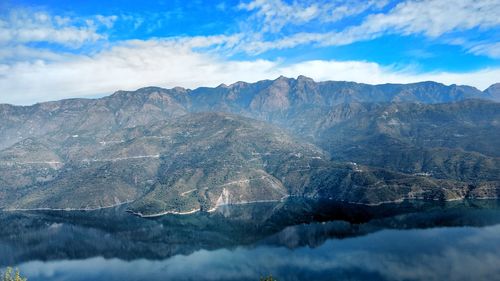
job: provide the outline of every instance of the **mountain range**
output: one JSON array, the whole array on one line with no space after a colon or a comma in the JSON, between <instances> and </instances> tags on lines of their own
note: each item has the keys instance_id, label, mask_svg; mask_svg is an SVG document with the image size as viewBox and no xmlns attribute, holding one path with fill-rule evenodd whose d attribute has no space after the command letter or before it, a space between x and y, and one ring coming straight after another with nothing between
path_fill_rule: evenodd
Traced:
<instances>
[{"instance_id":1,"label":"mountain range","mask_svg":"<svg viewBox=\"0 0 500 281\"><path fill-rule=\"evenodd\" d=\"M109 96L97 99L73 99L41 103L29 106L0 105L0 209L95 209L127 203L129 211L141 216L155 216L170 213L189 213L197 211L211 211L222 205L281 200L289 196L321 198L364 204L377 204L408 199L450 200L468 198L499 198L500 191L500 84L493 85L484 91L469 86L445 85L433 82L402 84L369 85L350 82L317 82L303 76L294 79L282 77L251 83L242 82L210 88L204 87L195 89L146 87L135 91L119 91Z\"/></svg>"}]
</instances>

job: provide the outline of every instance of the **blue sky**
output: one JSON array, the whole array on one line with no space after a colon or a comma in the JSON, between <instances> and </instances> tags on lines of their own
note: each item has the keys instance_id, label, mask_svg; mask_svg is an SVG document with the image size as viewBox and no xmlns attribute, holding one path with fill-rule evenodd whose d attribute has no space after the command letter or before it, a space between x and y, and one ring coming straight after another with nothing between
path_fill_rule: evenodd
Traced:
<instances>
[{"instance_id":1,"label":"blue sky","mask_svg":"<svg viewBox=\"0 0 500 281\"><path fill-rule=\"evenodd\" d=\"M433 80L447 84L468 84L483 89L500 79L500 0L412 0L288 1L284 0L184 1L16 1L8 0L0 2L0 103L29 104L42 101L73 97L94 97L109 94L119 89L132 89L152 85L167 87L181 86L190 88L232 83L241 80L252 82L262 79L273 79L280 75L295 77L302 74L317 80L347 80L368 83L405 83L426 80Z\"/></svg>"}]
</instances>

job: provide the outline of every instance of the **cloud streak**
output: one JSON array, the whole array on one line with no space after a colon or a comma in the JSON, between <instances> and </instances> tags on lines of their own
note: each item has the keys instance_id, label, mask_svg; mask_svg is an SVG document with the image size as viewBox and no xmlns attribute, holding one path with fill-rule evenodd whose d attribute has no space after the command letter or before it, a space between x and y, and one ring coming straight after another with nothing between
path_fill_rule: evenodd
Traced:
<instances>
[{"instance_id":1,"label":"cloud streak","mask_svg":"<svg viewBox=\"0 0 500 281\"><path fill-rule=\"evenodd\" d=\"M312 2L308 1L296 2L289 4L280 0L254 0L249 2L240 4L238 8L243 10L255 12L254 17L258 21L261 26L260 30L264 32L271 32L275 33L281 31L286 25L299 25L311 22L317 20L321 22L335 22L353 16L358 15L368 10L379 10L389 3L385 0L364 0L338 1L316 1Z\"/></svg>"},{"instance_id":2,"label":"cloud streak","mask_svg":"<svg viewBox=\"0 0 500 281\"><path fill-rule=\"evenodd\" d=\"M0 45L13 45L37 42L43 42L59 44L69 47L76 48L87 42L94 42L101 39L105 39L105 35L97 33L97 29L102 25L107 27L111 27L116 19L114 16L106 17L99 15L92 19L74 19L67 17L57 16L53 16L45 12L38 11L36 12L20 9L13 9L5 16L0 19Z\"/></svg>"},{"instance_id":3,"label":"cloud streak","mask_svg":"<svg viewBox=\"0 0 500 281\"><path fill-rule=\"evenodd\" d=\"M478 1L472 0L423 0L419 1L411 0L399 3L387 12L380 12L367 15L358 25L352 25L340 30L332 30L320 33L299 32L271 40L260 40L255 43L255 38L265 38L264 33L271 31L277 32L289 25L301 25L316 20L323 22L330 20L339 20L345 17L360 14L366 11L384 7L387 3L385 1L377 2L370 1L343 6L336 3L321 9L329 11L321 14L315 5L307 6L287 5L280 1L273 1L257 0L240 6L251 11L256 11L254 16L261 19L263 26L260 36L256 36L241 45L241 49L252 54L258 54L274 49L283 49L292 48L300 45L313 44L321 46L337 46L346 45L356 42L370 40L389 34L410 35L421 35L434 39L442 35L475 29L483 30L500 27L500 2L493 0ZM475 45L471 42L465 47L475 54L497 57L497 51L474 51ZM308 9L312 12L305 13Z\"/></svg>"}]
</instances>

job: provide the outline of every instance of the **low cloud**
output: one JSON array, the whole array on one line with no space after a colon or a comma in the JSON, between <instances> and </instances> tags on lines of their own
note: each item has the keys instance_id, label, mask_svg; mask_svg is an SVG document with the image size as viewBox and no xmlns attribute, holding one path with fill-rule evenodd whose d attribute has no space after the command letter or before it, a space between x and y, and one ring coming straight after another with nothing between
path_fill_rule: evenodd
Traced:
<instances>
[{"instance_id":1,"label":"low cloud","mask_svg":"<svg viewBox=\"0 0 500 281\"><path fill-rule=\"evenodd\" d=\"M500 68L494 68L462 73L441 72L417 73L409 69L400 69L382 66L374 62L358 61L312 60L289 64L280 60L229 60L219 55L217 49L233 45L237 38L229 36L181 38L164 40L128 41L109 49L93 55L68 55L62 58L60 54L55 61L39 60L0 65L0 103L27 104L44 101L75 97L94 97L110 94L118 89L131 90L146 86L156 86L169 87L180 86L190 88L202 86L216 86L222 83L229 84L238 81L252 82L284 75L290 77L305 75L319 81L330 80L343 80L377 84L382 83L403 83L432 80L448 84L468 84L483 89L497 81L500 76Z\"/></svg>"}]
</instances>

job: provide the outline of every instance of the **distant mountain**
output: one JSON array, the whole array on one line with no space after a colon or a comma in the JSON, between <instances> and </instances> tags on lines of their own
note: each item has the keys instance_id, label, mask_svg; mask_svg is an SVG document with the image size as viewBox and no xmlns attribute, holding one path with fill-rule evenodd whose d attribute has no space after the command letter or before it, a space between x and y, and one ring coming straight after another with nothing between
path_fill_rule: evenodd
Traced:
<instances>
[{"instance_id":1,"label":"distant mountain","mask_svg":"<svg viewBox=\"0 0 500 281\"><path fill-rule=\"evenodd\" d=\"M67 133L91 133L103 136L117 129L125 128L146 124L151 121L164 120L191 112L219 111L232 113L287 126L296 122L308 124L297 124L306 128L311 124L310 120L302 120L301 115L306 114L305 118L314 119L329 111L332 106L353 103L405 102L426 103L435 103L452 102L472 98L495 99L494 85L484 93L470 86L445 85L434 82L425 82L410 84L394 84L372 85L349 82L315 82L309 78L300 75L297 79L281 77L275 80L266 80L254 83L237 82L229 86L222 85L215 88L198 88L194 90L180 88L166 89L155 87L142 88L136 91L119 91L110 96L98 99L73 99L42 103L31 106L15 106L4 104L0 105L0 149L7 147L25 138L42 135L56 131Z\"/></svg>"},{"instance_id":2,"label":"distant mountain","mask_svg":"<svg viewBox=\"0 0 500 281\"><path fill-rule=\"evenodd\" d=\"M133 92L121 91L100 99L73 99L26 106L0 105L0 207L23 209L49 208L64 209L92 209L130 202L131 211L146 216L172 212L184 213L198 210L207 211L224 204L236 204L258 201L279 200L288 196L324 197L342 201L370 204L413 198L446 199L498 197L500 193L499 162L500 104L486 100L495 98L495 85L483 92L468 86L447 86L433 82L406 84L367 85L348 82L320 82L301 76L296 79L281 78L253 83L239 82L231 85L191 90L181 88L165 89L154 87L143 88Z\"/></svg>"}]
</instances>

